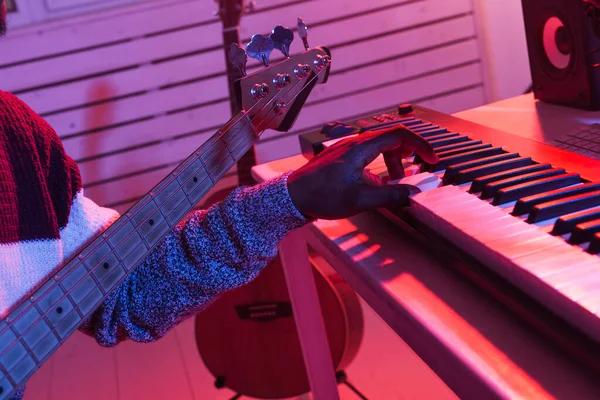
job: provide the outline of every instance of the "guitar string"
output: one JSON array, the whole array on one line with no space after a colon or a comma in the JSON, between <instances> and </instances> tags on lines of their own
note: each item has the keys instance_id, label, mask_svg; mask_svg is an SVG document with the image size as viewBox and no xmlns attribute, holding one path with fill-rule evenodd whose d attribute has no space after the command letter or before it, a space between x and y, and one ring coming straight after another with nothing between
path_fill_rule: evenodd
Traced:
<instances>
[{"instance_id":1,"label":"guitar string","mask_svg":"<svg viewBox=\"0 0 600 400\"><path fill-rule=\"evenodd\" d=\"M45 318L55 307L58 304L62 301L69 295L70 291L68 291L59 298L59 300L54 302L51 307L38 318L25 330L21 333L16 335L16 337L12 342L0 355L3 356L33 328L37 324ZM114 253L115 249L133 233L135 232L137 228L133 228L135 229L109 252L106 255L96 266L92 268L81 278L75 283L73 287L77 286L79 284L99 267L106 258ZM7 324L0 334L4 333L13 326L19 318L33 307L35 307L35 303L33 303L24 309L22 313L13 319L7 321ZM266 109L271 103L280 97L282 97L304 81L299 80L295 85L288 89L286 93L282 95L281 92L276 95L267 103L262 107L261 107L259 111ZM313 82L324 71L328 68L323 68L307 81L307 85ZM247 114L250 111L260 103L257 103L251 107L241 116L232 124L234 125L243 119ZM112 237L114 233L109 236L101 236L104 240L100 242L96 248L92 249L92 253L102 245L106 243L106 241ZM44 292L44 294L48 293L53 289L60 285L60 281L56 281L53 285ZM257 127L260 131L260 126L266 122L271 122L278 116L276 115L269 120L263 119ZM84 263L80 260L69 269L69 272L79 267ZM286 100L286 103L293 102L301 92L296 93L290 100ZM242 127L238 129L236 133L248 127L252 121L251 121ZM139 212L139 210L132 214L126 214L128 217L128 221ZM77 305L74 305L73 311L78 311L78 314L82 314L80 310L77 310ZM67 265L77 259L77 255L66 264ZM49 332L44 335L44 339L49 334L51 334L53 329L51 328ZM228 132L223 132L217 137L219 139ZM169 196L158 208L165 204L170 198ZM63 343L66 338L59 339L59 343ZM175 192L181 189L185 185L180 185ZM150 216L137 226L141 226ZM206 166L202 163L202 168L206 170ZM175 176L172 172L169 176ZM170 180L171 183L177 178ZM275 103L272 108L276 107ZM83 249L87 251L87 247ZM166 188L169 185L165 185ZM121 265L122 261L120 261Z\"/></svg>"}]
</instances>

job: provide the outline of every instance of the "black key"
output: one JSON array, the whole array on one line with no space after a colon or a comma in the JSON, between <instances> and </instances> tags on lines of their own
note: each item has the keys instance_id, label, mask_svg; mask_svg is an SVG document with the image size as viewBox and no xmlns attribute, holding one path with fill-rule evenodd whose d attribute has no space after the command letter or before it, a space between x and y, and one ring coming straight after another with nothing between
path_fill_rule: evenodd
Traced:
<instances>
[{"instance_id":1,"label":"black key","mask_svg":"<svg viewBox=\"0 0 600 400\"><path fill-rule=\"evenodd\" d=\"M426 139L431 142L434 141L451 138L459 137L460 135L459 133L453 132L447 132L449 133L445 133L431 136Z\"/></svg>"},{"instance_id":2,"label":"black key","mask_svg":"<svg viewBox=\"0 0 600 400\"><path fill-rule=\"evenodd\" d=\"M454 165L477 159L491 156L507 152L501 148L496 147L492 147L492 148L477 150L459 154L453 156L447 157L434 165L426 165L427 171L430 172L436 172L442 170Z\"/></svg>"},{"instance_id":3,"label":"black key","mask_svg":"<svg viewBox=\"0 0 600 400\"><path fill-rule=\"evenodd\" d=\"M562 235L571 232L577 224L589 221L600 218L600 209L593 209L591 210L585 210L562 216L557 220L552 230L551 234L556 235Z\"/></svg>"},{"instance_id":4,"label":"black key","mask_svg":"<svg viewBox=\"0 0 600 400\"><path fill-rule=\"evenodd\" d=\"M519 157L479 166L464 170L458 173L450 183L458 185L464 183L471 182L475 179L481 177L491 174L500 172L516 168L533 164L532 158L527 157Z\"/></svg>"},{"instance_id":5,"label":"black key","mask_svg":"<svg viewBox=\"0 0 600 400\"><path fill-rule=\"evenodd\" d=\"M470 193L477 193L482 191L485 185L489 183L515 176L532 172L551 168L551 164L536 164L527 166L482 176L477 178L473 181L469 190Z\"/></svg>"},{"instance_id":6,"label":"black key","mask_svg":"<svg viewBox=\"0 0 600 400\"><path fill-rule=\"evenodd\" d=\"M524 197L542 193L567 186L582 182L579 174L562 174L556 176L544 178L524 183L499 190L494 199L492 205L499 205L520 199ZM520 215L524 213L516 213L513 210L513 215ZM516 205L515 210L517 210Z\"/></svg>"},{"instance_id":7,"label":"black key","mask_svg":"<svg viewBox=\"0 0 600 400\"><path fill-rule=\"evenodd\" d=\"M434 151L436 154L447 151L470 146L482 144L482 141L478 140L469 140L463 142L452 144L445 146L437 147Z\"/></svg>"},{"instance_id":8,"label":"black key","mask_svg":"<svg viewBox=\"0 0 600 400\"><path fill-rule=\"evenodd\" d=\"M436 148L452 144L463 142L470 140L471 139L467 136L456 136L458 137L453 137L451 138L434 140L429 142L430 146L435 149Z\"/></svg>"},{"instance_id":9,"label":"black key","mask_svg":"<svg viewBox=\"0 0 600 400\"><path fill-rule=\"evenodd\" d=\"M470 146L480 144L482 143L482 141L468 140L469 141L465 141L454 144L439 147L433 150L437 154L441 152ZM416 155L414 161L415 164L422 164L423 162L422 158L418 155Z\"/></svg>"},{"instance_id":10,"label":"black key","mask_svg":"<svg viewBox=\"0 0 600 400\"><path fill-rule=\"evenodd\" d=\"M535 205L528 215L528 222L533 223L571 213L600 205L600 191L593 191L591 192L578 194L560 199Z\"/></svg>"},{"instance_id":11,"label":"black key","mask_svg":"<svg viewBox=\"0 0 600 400\"><path fill-rule=\"evenodd\" d=\"M425 138L444 133L448 132L447 128L431 128L433 129L423 130L419 130L418 133L420 136L425 137Z\"/></svg>"},{"instance_id":12,"label":"black key","mask_svg":"<svg viewBox=\"0 0 600 400\"><path fill-rule=\"evenodd\" d=\"M600 220L596 220L590 221L576 225L571 235L568 240L568 243L573 244L580 244L589 241L593 238L594 234L600 232Z\"/></svg>"},{"instance_id":13,"label":"black key","mask_svg":"<svg viewBox=\"0 0 600 400\"><path fill-rule=\"evenodd\" d=\"M478 145L474 145L447 151L441 152L436 152L437 156L441 159L458 154L464 153L472 151L479 150L487 148L491 148L493 146L490 144L476 144Z\"/></svg>"},{"instance_id":14,"label":"black key","mask_svg":"<svg viewBox=\"0 0 600 400\"><path fill-rule=\"evenodd\" d=\"M481 198L484 199L495 197L499 190L544 178L565 174L565 170L561 169L549 169L529 173L489 183L482 190Z\"/></svg>"},{"instance_id":15,"label":"black key","mask_svg":"<svg viewBox=\"0 0 600 400\"><path fill-rule=\"evenodd\" d=\"M600 252L600 233L596 233L592 239L589 246L587 250L587 252L592 254L596 254Z\"/></svg>"},{"instance_id":16,"label":"black key","mask_svg":"<svg viewBox=\"0 0 600 400\"><path fill-rule=\"evenodd\" d=\"M600 190L600 183L586 183L580 185L569 187L564 187L561 189L556 188L553 190L543 192L519 199L514 208L512 214L515 215L521 215L530 213L535 205L536 205L568 197L579 194L592 192L595 191ZM579 179L576 183L582 183ZM568 174L572 176L576 174Z\"/></svg>"},{"instance_id":17,"label":"black key","mask_svg":"<svg viewBox=\"0 0 600 400\"><path fill-rule=\"evenodd\" d=\"M427 124L422 124L424 125L420 125L414 126L410 128L413 132L420 133L424 131L439 130L440 126L439 125ZM445 133L443 132L438 132L441 133Z\"/></svg>"},{"instance_id":18,"label":"black key","mask_svg":"<svg viewBox=\"0 0 600 400\"><path fill-rule=\"evenodd\" d=\"M432 123L422 123L420 124L414 125L410 127L411 130L415 132L417 132L420 130L425 130L434 128L439 127L439 126L431 124Z\"/></svg>"},{"instance_id":19,"label":"black key","mask_svg":"<svg viewBox=\"0 0 600 400\"><path fill-rule=\"evenodd\" d=\"M486 165L501 161L520 157L518 153L502 153L504 154L493 155L493 156L481 158L453 165L447 168L444 174L443 179L444 182L452 182L459 173L465 170L480 166Z\"/></svg>"}]
</instances>

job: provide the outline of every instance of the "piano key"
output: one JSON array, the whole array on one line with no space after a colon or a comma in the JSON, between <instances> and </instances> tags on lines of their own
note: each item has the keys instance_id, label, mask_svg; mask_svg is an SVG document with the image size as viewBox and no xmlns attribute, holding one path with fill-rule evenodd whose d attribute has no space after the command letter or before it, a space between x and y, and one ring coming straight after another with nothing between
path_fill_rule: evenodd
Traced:
<instances>
[{"instance_id":1,"label":"piano key","mask_svg":"<svg viewBox=\"0 0 600 400\"><path fill-rule=\"evenodd\" d=\"M435 148L434 151L437 154L444 151L447 151L456 149L475 145L480 144L482 144L482 141L478 140L469 140L457 143L439 147ZM418 164L422 164L424 162L420 156L416 154L414 161L414 162Z\"/></svg>"},{"instance_id":2,"label":"piano key","mask_svg":"<svg viewBox=\"0 0 600 400\"><path fill-rule=\"evenodd\" d=\"M459 154L482 149L490 148L493 146L490 144L477 144L479 145L474 145L461 148L459 148L442 152L436 152L437 156L441 159L451 156Z\"/></svg>"},{"instance_id":3,"label":"piano key","mask_svg":"<svg viewBox=\"0 0 600 400\"><path fill-rule=\"evenodd\" d=\"M470 140L462 142L453 144L452 144L445 146L438 147L433 151L437 154L441 153L442 152L456 149L475 145L482 144L482 140Z\"/></svg>"},{"instance_id":4,"label":"piano key","mask_svg":"<svg viewBox=\"0 0 600 400\"><path fill-rule=\"evenodd\" d=\"M527 221L533 223L552 218L597 206L600 205L600 191L594 191L592 192L584 193L571 196L556 200L535 205L529 213Z\"/></svg>"},{"instance_id":5,"label":"piano key","mask_svg":"<svg viewBox=\"0 0 600 400\"><path fill-rule=\"evenodd\" d=\"M580 266L584 266L596 261L595 257L583 251L580 247L570 246L566 249L561 245L543 252L539 252L519 259L518 262L527 267L527 271L543 279L547 282L556 282L564 280L564 277L560 277L561 273L566 271L571 272Z\"/></svg>"},{"instance_id":6,"label":"piano key","mask_svg":"<svg viewBox=\"0 0 600 400\"><path fill-rule=\"evenodd\" d=\"M450 166L445 170L443 178L444 182L452 182L459 173L465 170L474 168L479 166L483 166L498 162L516 158L520 155L516 153L502 153L494 156L486 157L464 162Z\"/></svg>"},{"instance_id":7,"label":"piano key","mask_svg":"<svg viewBox=\"0 0 600 400\"><path fill-rule=\"evenodd\" d=\"M424 164L424 168L429 172L435 172L443 170L453 165L477 159L505 153L507 152L501 148L497 147L492 147L492 148L470 151L469 152L447 157L434 165Z\"/></svg>"},{"instance_id":8,"label":"piano key","mask_svg":"<svg viewBox=\"0 0 600 400\"><path fill-rule=\"evenodd\" d=\"M528 214L535 205L551 201L560 199L574 195L584 193L600 190L600 183L586 183L575 186L559 188L554 188L554 190L539 192L530 196L519 199L514 208L513 215L521 215ZM572 176L577 174L568 174Z\"/></svg>"},{"instance_id":9,"label":"piano key","mask_svg":"<svg viewBox=\"0 0 600 400\"><path fill-rule=\"evenodd\" d=\"M533 164L531 157L518 157L483 165L467 169L466 169L458 173L449 184L456 184L458 185L470 182L477 178L496 173Z\"/></svg>"},{"instance_id":10,"label":"piano key","mask_svg":"<svg viewBox=\"0 0 600 400\"><path fill-rule=\"evenodd\" d=\"M563 174L555 176L539 179L502 189L500 189L494 198L492 204L495 205L499 205L520 199L524 197L542 193L567 186L576 184L581 182L581 177L577 174ZM524 212L516 213L513 215L520 215ZM517 210L516 205L514 210ZM519 210L523 209L522 206Z\"/></svg>"},{"instance_id":11,"label":"piano key","mask_svg":"<svg viewBox=\"0 0 600 400\"><path fill-rule=\"evenodd\" d=\"M527 166L494 173L489 175L483 176L477 178L473 181L469 190L470 193L476 193L481 192L486 184L500 180L528 173L551 168L551 164L535 164Z\"/></svg>"},{"instance_id":12,"label":"piano key","mask_svg":"<svg viewBox=\"0 0 600 400\"><path fill-rule=\"evenodd\" d=\"M430 146L435 149L435 148L444 146L457 143L463 142L471 140L468 136L459 136L455 137L435 140L429 142Z\"/></svg>"},{"instance_id":13,"label":"piano key","mask_svg":"<svg viewBox=\"0 0 600 400\"><path fill-rule=\"evenodd\" d=\"M449 132L447 128L439 127L437 128L432 128L420 130L417 133L421 136L427 138L435 135Z\"/></svg>"},{"instance_id":14,"label":"piano key","mask_svg":"<svg viewBox=\"0 0 600 400\"><path fill-rule=\"evenodd\" d=\"M489 183L490 184L485 185L480 196L483 199L495 197L499 190L524 183L534 181L538 179L564 174L565 174L565 170L561 169L547 169L517 176Z\"/></svg>"},{"instance_id":15,"label":"piano key","mask_svg":"<svg viewBox=\"0 0 600 400\"><path fill-rule=\"evenodd\" d=\"M598 254L600 251L600 233L596 233L592 239L589 246L587 250L588 253L593 254Z\"/></svg>"},{"instance_id":16,"label":"piano key","mask_svg":"<svg viewBox=\"0 0 600 400\"><path fill-rule=\"evenodd\" d=\"M581 211L566 215L560 217L555 223L551 234L556 235L562 235L572 231L577 224L589 221L600 218L600 208L592 208L592 209Z\"/></svg>"},{"instance_id":17,"label":"piano key","mask_svg":"<svg viewBox=\"0 0 600 400\"><path fill-rule=\"evenodd\" d=\"M426 139L429 141L435 141L444 139L453 138L461 136L459 133L455 132L447 132L449 133L445 133L431 136Z\"/></svg>"},{"instance_id":18,"label":"piano key","mask_svg":"<svg viewBox=\"0 0 600 400\"><path fill-rule=\"evenodd\" d=\"M598 220L594 220L582 223L576 225L569 238L567 243L575 244L579 244L590 241L593 237L595 233L600 232L600 219L596 219Z\"/></svg>"}]
</instances>

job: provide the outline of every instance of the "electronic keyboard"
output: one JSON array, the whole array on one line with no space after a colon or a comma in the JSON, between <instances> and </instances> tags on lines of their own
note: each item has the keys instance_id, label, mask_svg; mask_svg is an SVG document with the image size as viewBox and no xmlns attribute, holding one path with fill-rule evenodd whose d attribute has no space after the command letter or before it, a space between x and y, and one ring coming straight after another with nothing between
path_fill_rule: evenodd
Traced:
<instances>
[{"instance_id":1,"label":"electronic keyboard","mask_svg":"<svg viewBox=\"0 0 600 400\"><path fill-rule=\"evenodd\" d=\"M358 118L350 122L337 121L326 125L320 130L299 136L303 153L308 159L348 136L402 124L427 139L440 159L440 163L431 166L415 155L403 161L406 176L398 180L390 180L382 155L364 170L387 184L406 183L419 186L423 192L411 197L411 207L380 210L381 214L400 226L426 238L426 249L435 251L447 265L459 265L458 269L480 284L563 347L600 371L600 200L600 161L556 147L493 129L425 108L406 104L376 115Z\"/></svg>"}]
</instances>

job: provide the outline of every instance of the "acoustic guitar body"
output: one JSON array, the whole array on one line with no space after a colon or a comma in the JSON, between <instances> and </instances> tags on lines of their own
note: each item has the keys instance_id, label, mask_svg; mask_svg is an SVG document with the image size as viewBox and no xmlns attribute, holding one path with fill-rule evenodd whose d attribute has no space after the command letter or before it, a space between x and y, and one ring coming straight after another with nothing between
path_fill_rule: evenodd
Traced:
<instances>
[{"instance_id":1,"label":"acoustic guitar body","mask_svg":"<svg viewBox=\"0 0 600 400\"><path fill-rule=\"evenodd\" d=\"M197 314L195 321L195 333L198 350L206 366L222 385L240 394L257 398L273 399L297 396L311 391L309 384L280 258L276 257L255 280L244 286L226 293L205 310ZM333 362L337 371L345 368L355 357L363 337L363 316L358 297L346 282L335 274L324 275L311 260Z\"/></svg>"}]
</instances>

